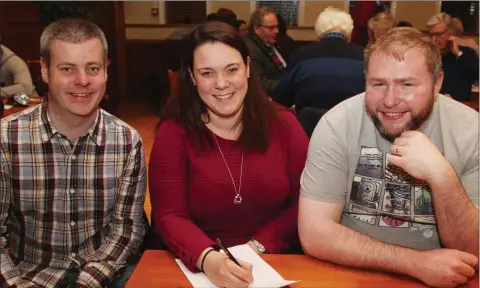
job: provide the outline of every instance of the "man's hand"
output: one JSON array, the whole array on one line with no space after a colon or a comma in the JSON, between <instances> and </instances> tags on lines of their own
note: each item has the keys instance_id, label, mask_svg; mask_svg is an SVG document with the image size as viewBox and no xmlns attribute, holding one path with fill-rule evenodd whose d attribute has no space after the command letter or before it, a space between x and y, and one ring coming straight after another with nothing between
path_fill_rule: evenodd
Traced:
<instances>
[{"instance_id":1,"label":"man's hand","mask_svg":"<svg viewBox=\"0 0 480 288\"><path fill-rule=\"evenodd\" d=\"M453 55L458 56L458 55L461 51L459 47L458 42L457 36L450 36L448 40L450 43L450 49Z\"/></svg>"},{"instance_id":2,"label":"man's hand","mask_svg":"<svg viewBox=\"0 0 480 288\"><path fill-rule=\"evenodd\" d=\"M468 253L451 249L435 249L437 250L423 251L419 252L419 257L412 268L411 276L415 277L430 286L437 287L455 287L461 284L465 284L469 279L475 275L475 268L478 263L477 257Z\"/></svg>"},{"instance_id":3,"label":"man's hand","mask_svg":"<svg viewBox=\"0 0 480 288\"><path fill-rule=\"evenodd\" d=\"M81 287L89 287L89 285L83 280L82 279L78 279L76 282L76 286L75 286L76 288Z\"/></svg>"},{"instance_id":4,"label":"man's hand","mask_svg":"<svg viewBox=\"0 0 480 288\"><path fill-rule=\"evenodd\" d=\"M440 152L437 148L423 133L416 131L408 131L403 133L400 137L396 138L391 148L391 155L388 156L388 162L393 165L399 167L412 176L418 179L423 180L430 184L438 179L441 179L447 170L448 169L453 169L449 162Z\"/></svg>"}]
</instances>

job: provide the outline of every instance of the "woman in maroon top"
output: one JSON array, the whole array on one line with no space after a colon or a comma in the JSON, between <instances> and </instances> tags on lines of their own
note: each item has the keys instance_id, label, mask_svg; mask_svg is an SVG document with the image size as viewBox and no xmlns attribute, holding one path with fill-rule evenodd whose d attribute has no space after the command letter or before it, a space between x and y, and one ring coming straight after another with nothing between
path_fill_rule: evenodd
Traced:
<instances>
[{"instance_id":1,"label":"woman in maroon top","mask_svg":"<svg viewBox=\"0 0 480 288\"><path fill-rule=\"evenodd\" d=\"M175 253L191 271L203 270L210 280L219 286L234 287L246 287L252 280L251 264L242 262L242 268L231 262L224 253L220 253L214 240L219 237L227 247L248 243L256 251L266 253L288 253L298 247L297 216L300 176L305 164L308 145L308 138L294 116L290 111L275 107L263 91L250 66L249 52L240 35L229 25L214 21L210 21L197 27L186 39L188 46L176 92L162 111L161 119L150 158L149 177L152 208L152 221L155 233L160 236L169 249Z\"/></svg>"}]
</instances>

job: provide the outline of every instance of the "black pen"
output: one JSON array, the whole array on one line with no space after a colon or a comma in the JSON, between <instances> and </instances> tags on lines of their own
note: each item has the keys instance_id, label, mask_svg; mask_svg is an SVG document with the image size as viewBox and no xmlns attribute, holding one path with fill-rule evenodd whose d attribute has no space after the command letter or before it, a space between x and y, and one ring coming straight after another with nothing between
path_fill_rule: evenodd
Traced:
<instances>
[{"instance_id":1,"label":"black pen","mask_svg":"<svg viewBox=\"0 0 480 288\"><path fill-rule=\"evenodd\" d=\"M218 237L216 240L220 247L226 254L229 258L229 259L239 266L242 267L239 263L230 252L226 247L225 248L222 242Z\"/></svg>"}]
</instances>

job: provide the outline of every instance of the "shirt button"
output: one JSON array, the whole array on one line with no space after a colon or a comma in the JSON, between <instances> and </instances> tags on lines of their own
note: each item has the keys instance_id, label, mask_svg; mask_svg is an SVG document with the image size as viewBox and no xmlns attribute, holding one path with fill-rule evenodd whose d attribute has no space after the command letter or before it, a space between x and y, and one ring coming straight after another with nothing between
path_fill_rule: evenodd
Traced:
<instances>
[{"instance_id":1,"label":"shirt button","mask_svg":"<svg viewBox=\"0 0 480 288\"><path fill-rule=\"evenodd\" d=\"M75 222L73 221L71 221L70 224L71 226L75 226Z\"/></svg>"},{"instance_id":2,"label":"shirt button","mask_svg":"<svg viewBox=\"0 0 480 288\"><path fill-rule=\"evenodd\" d=\"M76 253L71 253L71 256L74 257L76 256Z\"/></svg>"},{"instance_id":3,"label":"shirt button","mask_svg":"<svg viewBox=\"0 0 480 288\"><path fill-rule=\"evenodd\" d=\"M68 191L72 194L74 194L75 190L73 188Z\"/></svg>"},{"instance_id":4,"label":"shirt button","mask_svg":"<svg viewBox=\"0 0 480 288\"><path fill-rule=\"evenodd\" d=\"M76 158L76 156L74 155L70 157L72 158L70 159L75 160Z\"/></svg>"}]
</instances>

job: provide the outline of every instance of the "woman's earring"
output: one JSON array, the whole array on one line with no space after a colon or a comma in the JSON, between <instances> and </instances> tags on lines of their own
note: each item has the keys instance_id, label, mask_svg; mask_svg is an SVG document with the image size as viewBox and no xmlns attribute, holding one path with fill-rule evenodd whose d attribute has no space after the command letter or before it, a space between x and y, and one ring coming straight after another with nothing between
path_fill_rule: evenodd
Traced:
<instances>
[{"instance_id":1,"label":"woman's earring","mask_svg":"<svg viewBox=\"0 0 480 288\"><path fill-rule=\"evenodd\" d=\"M196 83L194 78L192 74L190 73L189 73L191 80L194 86L196 86Z\"/></svg>"}]
</instances>

